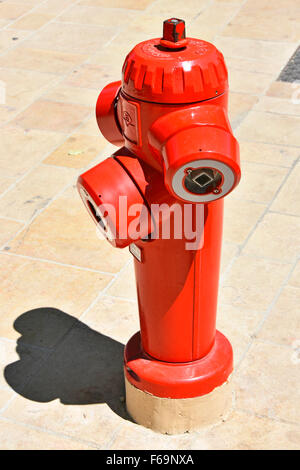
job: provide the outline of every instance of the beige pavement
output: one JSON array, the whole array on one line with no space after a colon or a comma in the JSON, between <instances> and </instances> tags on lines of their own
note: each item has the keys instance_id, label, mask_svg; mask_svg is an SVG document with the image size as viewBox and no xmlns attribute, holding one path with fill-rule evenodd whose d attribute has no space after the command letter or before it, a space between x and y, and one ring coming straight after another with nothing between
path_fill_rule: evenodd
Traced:
<instances>
[{"instance_id":1,"label":"beige pavement","mask_svg":"<svg viewBox=\"0 0 300 470\"><path fill-rule=\"evenodd\" d=\"M0 284L0 449L295 449L300 449L300 322L299 318L300 290L300 166L300 90L295 85L276 81L280 72L298 46L300 38L300 9L296 0L34 0L3 0L0 4L0 86L6 87L6 100L0 107ZM234 386L236 393L234 408L225 422L198 432L176 436L159 435L129 421L124 409L124 392L121 368L123 344L139 328L132 263L127 250L119 251L98 239L74 186L78 174L108 156L112 150L97 130L93 109L99 92L108 81L119 79L124 55L139 41L161 34L162 21L171 15L186 19L188 35L212 41L224 52L230 75L230 114L235 133L240 142L243 178L238 189L226 199L222 273L219 301L218 326L231 340L235 354Z\"/></svg>"}]
</instances>

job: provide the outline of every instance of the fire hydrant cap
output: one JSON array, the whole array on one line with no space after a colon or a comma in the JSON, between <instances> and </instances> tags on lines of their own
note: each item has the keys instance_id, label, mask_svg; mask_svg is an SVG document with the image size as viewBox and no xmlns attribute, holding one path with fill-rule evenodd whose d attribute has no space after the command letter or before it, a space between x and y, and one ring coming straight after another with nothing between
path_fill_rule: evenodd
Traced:
<instances>
[{"instance_id":1,"label":"fire hydrant cap","mask_svg":"<svg viewBox=\"0 0 300 470\"><path fill-rule=\"evenodd\" d=\"M184 21L174 18L164 21L164 33L162 38L151 39L137 44L127 56L122 69L122 90L131 97L151 102L164 103L186 103L197 102L213 98L225 92L228 87L228 76L223 56L214 45L202 40L185 37Z\"/></svg>"}]
</instances>

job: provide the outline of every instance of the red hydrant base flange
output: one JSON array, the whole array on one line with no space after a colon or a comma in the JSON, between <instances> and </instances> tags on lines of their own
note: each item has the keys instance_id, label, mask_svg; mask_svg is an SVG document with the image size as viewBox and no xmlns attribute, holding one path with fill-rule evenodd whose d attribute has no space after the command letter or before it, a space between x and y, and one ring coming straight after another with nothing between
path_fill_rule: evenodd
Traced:
<instances>
[{"instance_id":1,"label":"red hydrant base flange","mask_svg":"<svg viewBox=\"0 0 300 470\"><path fill-rule=\"evenodd\" d=\"M137 388L143 391L156 396L164 398L190 398L202 396L209 393L226 382L233 369L233 353L231 345L227 338L221 332L217 331L214 345L209 353L201 359L192 362L178 363L163 362L147 355L142 349L140 332L136 333L128 342L125 348L124 357L124 363L125 375L129 382Z\"/></svg>"}]
</instances>

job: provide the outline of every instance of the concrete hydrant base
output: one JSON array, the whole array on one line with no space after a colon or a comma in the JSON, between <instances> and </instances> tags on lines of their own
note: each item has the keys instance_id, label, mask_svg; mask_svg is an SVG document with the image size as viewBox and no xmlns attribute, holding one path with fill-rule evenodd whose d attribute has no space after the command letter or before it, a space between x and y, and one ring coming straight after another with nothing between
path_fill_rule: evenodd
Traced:
<instances>
[{"instance_id":1,"label":"concrete hydrant base","mask_svg":"<svg viewBox=\"0 0 300 470\"><path fill-rule=\"evenodd\" d=\"M138 389L129 382L125 376L126 398L126 405L128 413L133 419L137 423L158 432L166 434L177 434L194 431L204 426L216 423L226 417L232 405L232 387L229 380L209 393L199 397L179 399L163 398L155 396Z\"/></svg>"}]
</instances>

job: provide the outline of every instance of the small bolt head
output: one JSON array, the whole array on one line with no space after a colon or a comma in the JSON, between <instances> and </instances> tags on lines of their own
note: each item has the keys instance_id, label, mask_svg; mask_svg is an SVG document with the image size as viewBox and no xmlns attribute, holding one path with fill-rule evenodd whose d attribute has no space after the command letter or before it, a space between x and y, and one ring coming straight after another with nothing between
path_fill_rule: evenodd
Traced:
<instances>
[{"instance_id":1,"label":"small bolt head","mask_svg":"<svg viewBox=\"0 0 300 470\"><path fill-rule=\"evenodd\" d=\"M166 20L165 20L163 24L163 40L168 41L175 43L182 40L186 38L185 29L185 21L177 18L171 18Z\"/></svg>"}]
</instances>

